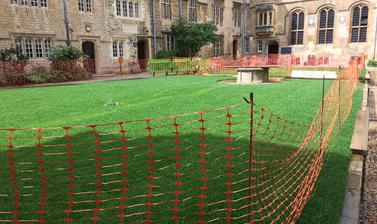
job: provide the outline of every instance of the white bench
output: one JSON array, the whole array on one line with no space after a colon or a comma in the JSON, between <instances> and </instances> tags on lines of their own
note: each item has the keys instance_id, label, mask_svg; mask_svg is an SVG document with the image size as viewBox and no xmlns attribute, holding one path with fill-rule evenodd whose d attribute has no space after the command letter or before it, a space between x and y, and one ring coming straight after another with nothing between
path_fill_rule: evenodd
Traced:
<instances>
[{"instance_id":1,"label":"white bench","mask_svg":"<svg viewBox=\"0 0 377 224\"><path fill-rule=\"evenodd\" d=\"M257 83L264 82L268 81L268 69L263 68L259 67L245 67L243 68L238 68L237 71L237 83L242 84Z\"/></svg>"},{"instance_id":2,"label":"white bench","mask_svg":"<svg viewBox=\"0 0 377 224\"><path fill-rule=\"evenodd\" d=\"M295 78L310 79L321 79L325 78L326 79L337 79L337 75L335 71L320 71L300 70L292 70L291 74L291 78Z\"/></svg>"}]
</instances>

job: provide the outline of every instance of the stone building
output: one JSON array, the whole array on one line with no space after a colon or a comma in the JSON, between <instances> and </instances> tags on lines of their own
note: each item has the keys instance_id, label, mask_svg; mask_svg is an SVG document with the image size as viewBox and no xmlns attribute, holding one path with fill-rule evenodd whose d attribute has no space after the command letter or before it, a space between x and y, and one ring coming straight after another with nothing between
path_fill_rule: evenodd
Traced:
<instances>
[{"instance_id":1,"label":"stone building","mask_svg":"<svg viewBox=\"0 0 377 224\"><path fill-rule=\"evenodd\" d=\"M90 58L94 59L92 64L88 66L93 72L100 73L105 73L117 66L117 57L124 56L127 61L131 61L136 60L138 56L147 58L149 54L149 40L148 25L150 25L149 9L144 0L130 0L126 1L106 0L68 0L68 10L69 34L73 45L81 46L83 50ZM66 32L63 0L1 0L0 5L0 48L19 47L25 55L34 60L42 60L48 57L50 51L53 46L62 45L66 44L67 37Z\"/></svg>"},{"instance_id":2,"label":"stone building","mask_svg":"<svg viewBox=\"0 0 377 224\"><path fill-rule=\"evenodd\" d=\"M78 45L93 59L93 63L89 66L92 71L98 73L112 72L118 65L117 60L118 56L124 56L127 64L140 62L140 66L145 66L145 59L151 58L160 50L174 50L174 39L169 32L171 24L181 17L193 22L213 21L218 27L219 42L202 48L199 56L208 57L224 55L235 58L243 55L287 53L300 54L307 56L325 54L337 56L344 55L366 55L370 58L375 56L376 14L377 0L314 0L308 1L286 0L257 0L249 2L249 0L68 0L68 14L69 34L73 45ZM1 0L0 5L0 48L19 47L27 56L37 61L47 57L52 47L65 44L67 39L65 23L63 0Z\"/></svg>"},{"instance_id":3,"label":"stone building","mask_svg":"<svg viewBox=\"0 0 377 224\"><path fill-rule=\"evenodd\" d=\"M241 32L242 0L165 0L161 0L159 6L156 7L156 12L157 42L158 49L174 50L173 37L169 33L171 24L180 18L180 17L192 22L199 22L197 23L212 21L217 25L218 29L219 42L215 44L204 47L200 53L200 56L204 57L208 57L224 55L231 56L235 58L240 56L242 47ZM249 39L245 40L246 46L246 50L249 54L250 49ZM250 21L250 17L246 20Z\"/></svg>"},{"instance_id":4,"label":"stone building","mask_svg":"<svg viewBox=\"0 0 377 224\"><path fill-rule=\"evenodd\" d=\"M377 1L351 0L326 0L306 1L284 0L256 0L251 7L252 23L252 54L262 54L289 53L291 50L293 54L304 55L309 58L312 55L331 55L336 57L347 56L365 55L372 59L376 54L375 50L376 32L376 13Z\"/></svg>"}]
</instances>

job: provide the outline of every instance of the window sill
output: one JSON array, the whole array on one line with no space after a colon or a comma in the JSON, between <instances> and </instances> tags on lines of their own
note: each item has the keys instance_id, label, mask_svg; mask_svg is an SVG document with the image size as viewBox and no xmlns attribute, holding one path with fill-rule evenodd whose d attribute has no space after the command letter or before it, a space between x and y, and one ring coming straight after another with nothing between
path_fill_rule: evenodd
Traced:
<instances>
[{"instance_id":1,"label":"window sill","mask_svg":"<svg viewBox=\"0 0 377 224\"><path fill-rule=\"evenodd\" d=\"M140 21L143 21L143 18L128 17L118 16L116 16L117 19L124 20Z\"/></svg>"},{"instance_id":2,"label":"window sill","mask_svg":"<svg viewBox=\"0 0 377 224\"><path fill-rule=\"evenodd\" d=\"M349 42L349 45L367 45L367 42Z\"/></svg>"},{"instance_id":3,"label":"window sill","mask_svg":"<svg viewBox=\"0 0 377 224\"><path fill-rule=\"evenodd\" d=\"M93 15L95 14L92 12L79 11L79 14L86 15L94 16Z\"/></svg>"}]
</instances>

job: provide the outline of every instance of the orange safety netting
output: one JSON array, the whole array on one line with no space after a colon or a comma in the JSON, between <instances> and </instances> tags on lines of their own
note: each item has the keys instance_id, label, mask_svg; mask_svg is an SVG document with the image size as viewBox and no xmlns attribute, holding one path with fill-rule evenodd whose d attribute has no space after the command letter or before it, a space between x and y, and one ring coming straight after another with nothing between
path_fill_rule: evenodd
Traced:
<instances>
[{"instance_id":1,"label":"orange safety netting","mask_svg":"<svg viewBox=\"0 0 377 224\"><path fill-rule=\"evenodd\" d=\"M85 126L50 128L0 129L0 222L73 223L178 223L182 222L195 223L291 223L298 219L312 192L322 167L325 153L331 138L349 115L358 76L358 65L353 59L348 69L343 69L339 79L333 82L311 124L307 125L287 120L252 102L205 111L162 118L135 120L116 123Z\"/></svg>"}]
</instances>

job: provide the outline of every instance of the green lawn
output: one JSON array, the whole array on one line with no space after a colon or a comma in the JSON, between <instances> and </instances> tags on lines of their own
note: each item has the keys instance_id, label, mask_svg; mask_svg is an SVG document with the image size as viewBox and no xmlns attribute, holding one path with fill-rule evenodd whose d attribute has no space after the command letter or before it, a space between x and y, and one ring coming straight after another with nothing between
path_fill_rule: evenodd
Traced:
<instances>
[{"instance_id":1,"label":"green lawn","mask_svg":"<svg viewBox=\"0 0 377 224\"><path fill-rule=\"evenodd\" d=\"M256 103L264 106L285 118L299 121L309 124L321 98L321 81L311 80L287 80L280 84L256 85L237 85L221 84L216 81L229 78L215 77L185 76L170 76L144 80L112 81L86 84L36 88L0 89L1 104L0 115L1 122L0 127L47 127L73 125L82 125L113 122L150 117L155 117L199 111L205 109L212 109L217 107L242 103L244 97L248 97L250 92L254 92ZM116 107L105 107L104 105L113 100L120 104ZM330 80L327 85L331 84Z\"/></svg>"},{"instance_id":2,"label":"green lawn","mask_svg":"<svg viewBox=\"0 0 377 224\"><path fill-rule=\"evenodd\" d=\"M239 104L232 112L241 115L232 117L233 130L237 138L234 143L233 162L236 166L233 171L241 173L244 169L247 161L248 133L247 114L241 114L249 109L243 98L254 92L255 102L280 116L289 120L309 125L320 103L322 86L322 81L314 80L297 80L289 79L277 84L255 85L238 85L224 84L217 82L230 77L182 76L170 76L143 80L113 81L74 85L32 88L8 89L0 90L1 105L0 112L0 128L51 127L98 124L158 117L208 110L224 106ZM341 211L344 190L350 155L347 149L351 137L353 124L361 101L360 87L355 96L353 112L330 148L317 188L309 202L299 222L304 223L336 223ZM75 192L95 192L97 188L94 177L96 172L95 152L97 145L87 143L101 140L103 148L101 165L108 166L102 171L110 175L102 177L101 182L109 182L123 178L121 174L110 174L119 171L119 167L112 165L122 163L122 151L110 149L120 148L123 143L109 141L115 138L121 139L116 124L98 128L104 135L92 136L90 127L70 131L74 152L75 166L74 175L81 177L75 180ZM192 209L180 212L180 216L185 218L185 223L191 223L198 220L198 215L191 217L199 209L195 205L201 201L196 196L202 193L196 190L204 183L195 180L202 177L200 147L196 146L201 143L198 121L200 118L198 114L191 114L178 119L182 133L180 137L181 157L183 180L191 184L182 184L182 198L187 198L180 204ZM148 160L148 133L145 129L147 124L143 121L136 121L126 125L126 129L134 130L126 133L130 146L127 161L129 165L127 177L130 181L127 194L129 204L144 204L124 210L126 214L136 214L147 210L146 186L150 183L146 177L150 174ZM62 166L59 161L66 162L64 166L68 166L67 155L54 155L69 150L61 145L68 143L62 130L42 132L47 138L41 142L52 155L44 157L50 165L46 164L47 186L53 180L56 187L47 190L51 194L46 199L49 203L44 210L51 212L44 218L62 220L68 216L63 211L67 209L68 194L67 183L69 174L69 170L59 170ZM210 113L204 113L205 124L212 128L205 131L208 136L206 150L210 154L206 155L210 192L207 200L214 201L224 197L227 170L225 156L225 152L216 149L225 147L225 111L221 110ZM159 121L152 121L153 147L157 176L165 177L156 179L154 184L160 186L153 191L156 195L152 202L161 202L174 199L168 192L172 192L178 187L174 184L177 178L169 176L175 171L170 166L175 163L173 148L175 136L165 134L173 132L170 118ZM0 146L0 211L13 211L13 198L1 194L14 194L14 190L9 187L10 172L2 172L10 169L6 151L10 141L6 138L1 138ZM13 145L35 145L28 148L16 148L20 155L15 158L18 170L38 170L38 153L33 157L21 155L30 154L30 150L37 151L36 145L35 132L21 131L16 136L32 136L33 139L23 138L14 140ZM101 202L100 208L108 208L100 213L103 223L111 223L119 212L119 199ZM33 198L28 197L21 199L19 211L37 220L40 214L28 214L41 208L38 202L43 199L40 195ZM97 195L92 193L83 195L74 195L73 201L83 202L72 206L72 210L93 209ZM162 222L172 215L171 204L162 202L158 209L152 206L151 211L155 214L152 219ZM18 178L27 178L17 184L23 186L40 186L41 172L26 173L18 173ZM101 190L108 192L101 195L101 199L120 198L119 192L111 192L111 189L122 189L122 183L116 182L102 186ZM85 224L93 215L93 210L86 213L77 212L70 217ZM245 177L243 173L232 178L233 182L241 181L233 190L244 188L246 183L241 182ZM219 214L208 214L204 219L209 220L227 216L224 210ZM24 187L21 193L42 193L40 189ZM248 210L240 209L231 214L235 217L244 215ZM280 146L283 149L294 149L298 145L289 144ZM211 205L214 210L224 209L224 204ZM244 202L234 202L232 208L242 207ZM140 216L130 216L128 222L140 220ZM110 102L117 102L119 106L104 106ZM9 132L1 131L0 136L7 136ZM244 197L246 192L240 191L238 197ZM13 215L4 215L5 219L12 219ZM327 81L326 88L331 85L331 81ZM274 130L267 130L268 135ZM196 148L198 153L191 152Z\"/></svg>"}]
</instances>

